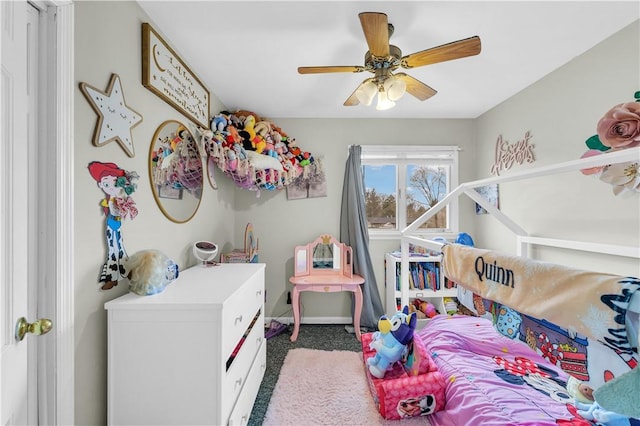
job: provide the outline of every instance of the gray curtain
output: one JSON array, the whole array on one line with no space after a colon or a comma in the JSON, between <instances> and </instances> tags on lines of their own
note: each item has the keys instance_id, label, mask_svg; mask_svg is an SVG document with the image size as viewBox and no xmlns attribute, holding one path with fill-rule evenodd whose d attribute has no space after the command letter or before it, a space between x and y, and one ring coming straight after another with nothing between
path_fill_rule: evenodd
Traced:
<instances>
[{"instance_id":1,"label":"gray curtain","mask_svg":"<svg viewBox=\"0 0 640 426\"><path fill-rule=\"evenodd\" d=\"M358 144L350 147L345 170L342 199L340 223L340 241L352 247L354 272L364 278L363 290L363 305L360 326L369 330L377 330L378 321L384 311L377 285L369 252L369 238L364 196L365 192L360 159L362 149ZM352 318L353 316L354 303L352 299Z\"/></svg>"}]
</instances>

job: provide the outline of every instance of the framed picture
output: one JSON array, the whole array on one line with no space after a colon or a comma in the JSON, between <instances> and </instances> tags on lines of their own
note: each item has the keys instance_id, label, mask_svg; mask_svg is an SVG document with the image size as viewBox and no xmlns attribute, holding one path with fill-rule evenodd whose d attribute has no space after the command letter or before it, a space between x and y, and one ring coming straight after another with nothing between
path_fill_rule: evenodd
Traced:
<instances>
[{"instance_id":1,"label":"framed picture","mask_svg":"<svg viewBox=\"0 0 640 426\"><path fill-rule=\"evenodd\" d=\"M160 198L180 200L183 198L183 188L175 188L171 186L163 185L158 185L158 197Z\"/></svg>"},{"instance_id":2,"label":"framed picture","mask_svg":"<svg viewBox=\"0 0 640 426\"><path fill-rule=\"evenodd\" d=\"M488 185L483 187L475 188L475 190L488 200L491 204L497 208L499 208L499 192L498 183L493 185ZM480 215L489 213L483 207L476 203L475 206L476 215Z\"/></svg>"},{"instance_id":3,"label":"framed picture","mask_svg":"<svg viewBox=\"0 0 640 426\"><path fill-rule=\"evenodd\" d=\"M326 176L320 159L316 159L314 163L313 163L305 167L310 169L303 175L299 176L292 182L286 188L288 200L305 199L310 198L323 197L327 196L327 187Z\"/></svg>"},{"instance_id":4,"label":"framed picture","mask_svg":"<svg viewBox=\"0 0 640 426\"><path fill-rule=\"evenodd\" d=\"M144 86L199 126L205 129L209 129L210 94L206 87L177 54L148 23L142 23L142 82Z\"/></svg>"}]
</instances>

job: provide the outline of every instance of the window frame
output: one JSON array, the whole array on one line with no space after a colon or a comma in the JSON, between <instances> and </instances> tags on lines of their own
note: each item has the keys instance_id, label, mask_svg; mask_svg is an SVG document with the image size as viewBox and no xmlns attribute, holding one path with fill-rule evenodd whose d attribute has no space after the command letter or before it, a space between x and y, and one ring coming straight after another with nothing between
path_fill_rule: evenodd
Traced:
<instances>
[{"instance_id":1,"label":"window frame","mask_svg":"<svg viewBox=\"0 0 640 426\"><path fill-rule=\"evenodd\" d=\"M369 165L394 165L396 169L396 229L367 228L371 239L395 239L400 238L404 229L408 226L406 206L407 198L406 189L408 165L445 165L449 167L446 195L458 187L459 177L459 146L399 145L362 145L360 158L362 167ZM459 229L459 205L457 197L449 202L447 212L447 228L434 228L428 229L420 228L417 233L427 235L457 234Z\"/></svg>"}]
</instances>

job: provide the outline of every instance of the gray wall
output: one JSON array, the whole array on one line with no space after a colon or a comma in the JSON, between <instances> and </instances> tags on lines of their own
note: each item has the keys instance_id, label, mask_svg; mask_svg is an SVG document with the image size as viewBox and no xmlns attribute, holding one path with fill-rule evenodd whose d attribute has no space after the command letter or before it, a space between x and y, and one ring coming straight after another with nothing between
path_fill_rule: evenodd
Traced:
<instances>
[{"instance_id":1,"label":"gray wall","mask_svg":"<svg viewBox=\"0 0 640 426\"><path fill-rule=\"evenodd\" d=\"M286 294L292 288L287 279L293 274L293 248L297 245L306 244L324 233L330 233L338 237L344 170L350 144L370 145L388 144L409 145L458 145L462 150L460 154L460 182L473 179L475 149L472 120L420 120L280 119L273 120L291 136L295 137L301 148L321 157L327 177L328 197L297 200L287 200L285 191L273 194L263 192L258 199L253 192L241 191L237 194L235 210L236 220L236 233L240 233L245 222L252 222L260 239L260 261L267 262L267 315L279 316L283 314L289 317L290 305L286 305ZM334 320L350 319L350 295L346 293L318 294L310 293L303 296L304 316L309 321L320 318L330 317ZM378 288L384 301L384 253L399 248L399 240L370 240L372 262L375 266ZM472 216L463 214L461 218L462 229L472 234L473 230L469 225ZM464 212L470 212L473 206L470 202L461 207Z\"/></svg>"},{"instance_id":2,"label":"gray wall","mask_svg":"<svg viewBox=\"0 0 640 426\"><path fill-rule=\"evenodd\" d=\"M516 165L504 175L529 168L578 159L588 149L584 141L595 134L598 121L610 108L621 103L634 101L634 93L640 89L640 23L634 23L483 115L476 120L477 138L477 178L488 177L493 158L496 140L499 134L513 143L523 136L526 131L531 131L536 157L534 164ZM500 187L500 205L502 210L530 233L537 236L635 246L640 246L640 198L637 193L633 197L614 196L610 185L603 183L593 176L585 176L577 171L523 182L505 184ZM570 254L563 250L537 249L536 254L540 259L562 263L579 268L639 276L640 265L637 259L593 255L586 253ZM476 216L476 238L482 246L507 251L515 250L515 243L511 233L490 216Z\"/></svg>"},{"instance_id":3,"label":"gray wall","mask_svg":"<svg viewBox=\"0 0 640 426\"><path fill-rule=\"evenodd\" d=\"M102 424L106 422L107 327L104 303L127 292L126 286L122 284L109 291L100 291L98 281L100 270L106 256L103 216L99 204L104 195L89 174L86 166L92 161L107 161L116 163L122 168L139 173L138 189L133 195L140 214L133 220L125 219L121 227L125 247L130 255L142 249L157 248L177 262L182 270L195 262L191 255L191 243L199 239L210 239L229 249L235 244L235 235L229 221L233 222L235 190L229 182L220 179L218 191L213 191L206 182L200 207L194 218L186 224L177 224L168 220L157 207L149 185L148 165L149 147L156 129L164 120L172 119L187 122L180 114L141 84L141 23L149 20L135 2L76 2L75 7L75 150L75 270L75 340L76 344L75 397L76 423L84 425ZM113 72L119 75L127 105L143 115L143 121L132 130L135 153L134 158L129 158L116 141L98 148L92 142L97 116L79 88L79 83L83 82L105 91ZM212 110L219 110L223 105L212 95Z\"/></svg>"},{"instance_id":4,"label":"gray wall","mask_svg":"<svg viewBox=\"0 0 640 426\"><path fill-rule=\"evenodd\" d=\"M268 117L298 141L302 148L322 158L327 173L328 197L288 201L284 191L255 193L238 189L218 172L218 191L205 185L202 203L195 217L185 225L168 221L157 207L148 181L148 150L155 130L165 119L187 120L141 84L141 22L150 21L135 2L91 2L75 2L75 79L105 91L112 72L120 75L127 104L145 118L133 131L136 157L129 158L115 141L98 149L91 143L97 117L77 86L75 101L75 199L76 235L75 308L76 351L75 416L76 424L95 425L106 423L106 362L107 330L104 303L127 292L123 284L108 292L99 291L98 276L107 251L104 245L104 219L98 205L103 194L86 171L89 161L111 161L128 170L136 170L141 176L134 198L141 213L136 219L123 222L124 243L129 253L155 247L177 261L183 269L196 263L189 252L192 241L207 238L220 244L223 251L242 246L246 222L252 222L260 244L260 261L267 264L267 316L291 316L286 302L294 246L310 241L322 233L339 234L339 214L345 161L349 144L427 144L460 146L460 182L487 176L497 134L513 141L531 129L536 146L537 166L577 158L585 151L584 140L595 133L595 123L611 105L630 100L638 85L638 23L475 120L356 120L284 119ZM526 191L501 189L501 206L534 233L571 238L596 234L604 240L638 245L638 198L623 200L612 196L608 186L585 176L573 176L526 187ZM461 229L485 246L512 249L510 236L491 222L492 218L474 215L472 202L462 199ZM349 298L344 294L304 295L305 316L333 321L349 317ZM398 247L396 240L371 240L371 250L381 297L384 293L383 254ZM569 199L555 190L559 180L568 181ZM224 108L212 88L212 114ZM597 230L583 221L587 211L595 213ZM638 274L638 265L627 264L620 267ZM544 207L534 213L532 204ZM255 111L267 118L269 111Z\"/></svg>"}]
</instances>

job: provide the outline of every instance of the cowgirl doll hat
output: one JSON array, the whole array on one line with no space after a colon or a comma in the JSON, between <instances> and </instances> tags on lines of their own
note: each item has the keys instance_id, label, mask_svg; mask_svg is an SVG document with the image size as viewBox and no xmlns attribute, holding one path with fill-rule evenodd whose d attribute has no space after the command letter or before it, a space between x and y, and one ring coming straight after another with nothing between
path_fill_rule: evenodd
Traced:
<instances>
[{"instance_id":1,"label":"cowgirl doll hat","mask_svg":"<svg viewBox=\"0 0 640 426\"><path fill-rule=\"evenodd\" d=\"M89 172L95 181L100 182L101 178L105 176L114 176L118 177L125 176L125 171L117 166L115 163L108 162L106 163L96 161L92 161L88 166Z\"/></svg>"}]
</instances>

